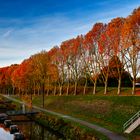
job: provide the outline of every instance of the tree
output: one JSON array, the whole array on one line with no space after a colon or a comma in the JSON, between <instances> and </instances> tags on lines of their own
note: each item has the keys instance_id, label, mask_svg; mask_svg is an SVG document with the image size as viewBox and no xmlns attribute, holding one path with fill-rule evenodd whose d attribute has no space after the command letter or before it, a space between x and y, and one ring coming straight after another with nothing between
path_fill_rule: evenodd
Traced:
<instances>
[{"instance_id":1,"label":"tree","mask_svg":"<svg viewBox=\"0 0 140 140\"><path fill-rule=\"evenodd\" d=\"M77 93L78 80L82 74L82 70L83 66L82 58L81 53L82 55L82 49L83 43L82 45L83 40L83 36L77 36L77 38L75 39L73 39L70 49L69 57L70 61L71 72L71 76L74 82L74 95L78 94Z\"/></svg>"},{"instance_id":2,"label":"tree","mask_svg":"<svg viewBox=\"0 0 140 140\"><path fill-rule=\"evenodd\" d=\"M125 58L126 68L129 72L130 73L132 74L133 79L132 83L133 81L132 94L136 93L135 92L135 88L136 78L140 69L139 57L140 45L140 35L139 37L140 33L140 8L136 9L138 10L134 10L133 14L129 16L128 17L125 22L122 30L122 40L123 48L125 52Z\"/></svg>"},{"instance_id":3,"label":"tree","mask_svg":"<svg viewBox=\"0 0 140 140\"><path fill-rule=\"evenodd\" d=\"M121 87L120 83L121 84L120 80L122 79L122 75L124 72L125 71L123 65L119 59L118 56L114 55L109 61L109 66L108 64L109 70L109 79L113 79L113 81L110 81L113 82L114 80L114 83L116 79L117 80L116 83L118 86L118 88L120 88ZM119 89L118 89L119 93L117 91L117 94L121 94L120 93L120 89Z\"/></svg>"},{"instance_id":4,"label":"tree","mask_svg":"<svg viewBox=\"0 0 140 140\"><path fill-rule=\"evenodd\" d=\"M98 62L101 75L101 77L104 83L105 88L104 90L104 94L107 94L107 90L108 84L107 86L108 82L109 70L108 64L109 64L110 57L111 59L112 53L110 43L110 39L108 37L107 30L107 26L105 26L105 27L101 35L100 36L100 40L99 38L98 44L99 48L98 49L99 53L99 57Z\"/></svg>"},{"instance_id":5,"label":"tree","mask_svg":"<svg viewBox=\"0 0 140 140\"><path fill-rule=\"evenodd\" d=\"M32 61L32 65L34 70L34 73L37 74L38 78L39 82L40 80L42 95L42 99L43 99L42 103L43 109L45 104L44 103L45 89L46 83L49 81L47 81L49 77L49 73L50 59L47 52L45 51L41 51L40 53L36 54L31 57Z\"/></svg>"},{"instance_id":6,"label":"tree","mask_svg":"<svg viewBox=\"0 0 140 140\"><path fill-rule=\"evenodd\" d=\"M70 52L71 46L73 43L73 39L69 40L66 41L61 43L63 44L60 45L60 48L62 52L62 54L64 58L65 70L66 74L65 79L65 83L67 86L66 95L69 95L69 91L71 78L71 69L72 71L71 67L71 63L70 65L71 61L70 57L71 58Z\"/></svg>"},{"instance_id":7,"label":"tree","mask_svg":"<svg viewBox=\"0 0 140 140\"><path fill-rule=\"evenodd\" d=\"M1 88L1 92L6 94L7 92L7 82L6 78L7 80L6 76L8 76L6 74L9 67L4 67L0 69L0 82Z\"/></svg>"},{"instance_id":8,"label":"tree","mask_svg":"<svg viewBox=\"0 0 140 140\"><path fill-rule=\"evenodd\" d=\"M62 90L64 83L66 75L65 66L65 62L64 55L62 49L58 48L60 47L56 47L53 49L52 60L52 64L56 65L57 66L58 74L57 82L59 86L59 94L61 97L62 93Z\"/></svg>"},{"instance_id":9,"label":"tree","mask_svg":"<svg viewBox=\"0 0 140 140\"><path fill-rule=\"evenodd\" d=\"M120 42L121 38L121 32L125 19L123 18L116 18L112 20L110 21L112 22L108 23L106 31L106 36L105 36L107 41L109 42L108 44L111 51L111 53L110 53L112 58L110 59L114 59L114 62L116 62L115 67L117 71L116 71L117 76L116 77L118 81L118 89L117 94L120 94L121 90L121 79L123 71L122 66L123 68L124 62L124 56L122 46ZM111 66L110 63L109 65ZM120 61L121 59L121 63Z\"/></svg>"},{"instance_id":10,"label":"tree","mask_svg":"<svg viewBox=\"0 0 140 140\"><path fill-rule=\"evenodd\" d=\"M91 80L93 83L94 84L93 93L94 94L96 93L96 89L97 79L100 71L99 68L99 57L98 42L100 38L100 36L102 32L103 31L105 26L104 27L103 23L97 23L93 26L92 30L85 35L85 42L84 46L85 50L85 59L82 61L84 62L86 67L85 66L85 71L86 79L88 78L87 76L89 75Z\"/></svg>"},{"instance_id":11,"label":"tree","mask_svg":"<svg viewBox=\"0 0 140 140\"><path fill-rule=\"evenodd\" d=\"M48 53L49 56L51 60L51 63L55 65L57 68L58 69L57 64L57 52L59 49L59 47L58 46L54 46ZM58 83L59 71L58 71L57 78L57 80L53 81L53 83L54 89L53 94L56 95L57 83Z\"/></svg>"},{"instance_id":12,"label":"tree","mask_svg":"<svg viewBox=\"0 0 140 140\"><path fill-rule=\"evenodd\" d=\"M12 76L11 76L14 71L18 68L18 65L16 64L9 66L6 72L6 81L8 89L8 94L11 92L14 94L15 87L13 86L12 81Z\"/></svg>"}]
</instances>

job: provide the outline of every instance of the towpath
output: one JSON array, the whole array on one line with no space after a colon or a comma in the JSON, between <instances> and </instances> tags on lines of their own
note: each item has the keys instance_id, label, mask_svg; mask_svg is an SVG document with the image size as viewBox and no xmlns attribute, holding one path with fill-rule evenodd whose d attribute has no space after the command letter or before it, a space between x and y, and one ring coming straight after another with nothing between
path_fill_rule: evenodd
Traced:
<instances>
[{"instance_id":1,"label":"towpath","mask_svg":"<svg viewBox=\"0 0 140 140\"><path fill-rule=\"evenodd\" d=\"M33 108L46 113L50 113L50 114L58 116L62 118L64 118L68 120L73 121L82 125L86 126L95 130L105 135L111 140L127 140L125 137L112 131L102 127L98 125L96 125L92 123L86 122L88 121L81 120L81 119L66 115L59 113L49 110L36 106L33 106ZM0 95L8 99L18 103L27 105L26 103L18 100L7 95Z\"/></svg>"}]
</instances>

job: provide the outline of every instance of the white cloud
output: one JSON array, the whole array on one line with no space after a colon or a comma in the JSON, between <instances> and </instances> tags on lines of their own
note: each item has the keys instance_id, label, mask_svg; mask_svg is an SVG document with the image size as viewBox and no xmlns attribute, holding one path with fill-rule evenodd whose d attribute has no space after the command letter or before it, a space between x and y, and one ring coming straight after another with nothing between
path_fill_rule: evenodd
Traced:
<instances>
[{"instance_id":1,"label":"white cloud","mask_svg":"<svg viewBox=\"0 0 140 140\"><path fill-rule=\"evenodd\" d=\"M65 16L68 14L58 14L54 16L50 17L39 17L41 18L27 20L23 19L0 19L0 23L4 23L9 25L9 27L5 28L0 27L0 66L3 66L8 65L14 63L18 63L20 62L31 55L44 49L48 50L55 45L60 44L61 42L71 38L75 37L80 34L84 34L90 30L95 22L108 22L113 18L117 17L118 16L122 16L124 17L131 13L133 9L137 7L138 3L133 5L125 6L121 8L110 10L112 11L101 11L97 13L95 13L91 11L90 14L81 16L79 15L78 19Z\"/></svg>"}]
</instances>

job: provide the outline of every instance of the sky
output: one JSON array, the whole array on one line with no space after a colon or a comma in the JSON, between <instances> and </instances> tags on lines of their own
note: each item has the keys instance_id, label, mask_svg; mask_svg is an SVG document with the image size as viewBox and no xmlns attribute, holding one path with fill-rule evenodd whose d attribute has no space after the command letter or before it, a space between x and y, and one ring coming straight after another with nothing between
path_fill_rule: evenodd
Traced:
<instances>
[{"instance_id":1,"label":"sky","mask_svg":"<svg viewBox=\"0 0 140 140\"><path fill-rule=\"evenodd\" d=\"M73 38L81 34L86 34L92 27L95 23L99 22L108 23L112 19L116 17L125 17L131 14L134 9L140 7L140 0L0 0L0 67L2 67L17 63L21 63L25 59L36 53L41 52L39 51L44 50L49 51L52 47L56 45L60 45L64 41Z\"/></svg>"}]
</instances>

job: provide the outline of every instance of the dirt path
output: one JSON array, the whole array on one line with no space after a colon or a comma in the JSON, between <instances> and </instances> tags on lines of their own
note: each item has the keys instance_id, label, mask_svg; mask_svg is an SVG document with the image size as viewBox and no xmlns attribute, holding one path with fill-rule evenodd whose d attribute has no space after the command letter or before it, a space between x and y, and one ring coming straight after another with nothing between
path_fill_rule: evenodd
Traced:
<instances>
[{"instance_id":1,"label":"dirt path","mask_svg":"<svg viewBox=\"0 0 140 140\"><path fill-rule=\"evenodd\" d=\"M90 123L86 121L84 121L78 118L74 118L74 117L62 114L48 110L41 108L42 107L33 106L33 108L39 110L43 112L49 113L53 115L54 115L70 120L78 123L88 127L96 130L105 135L111 140L128 140L123 136L107 129L97 125ZM9 98L7 99L17 102L21 104L25 104L26 106L26 103L13 98L6 95L1 95L5 97L5 98Z\"/></svg>"}]
</instances>

